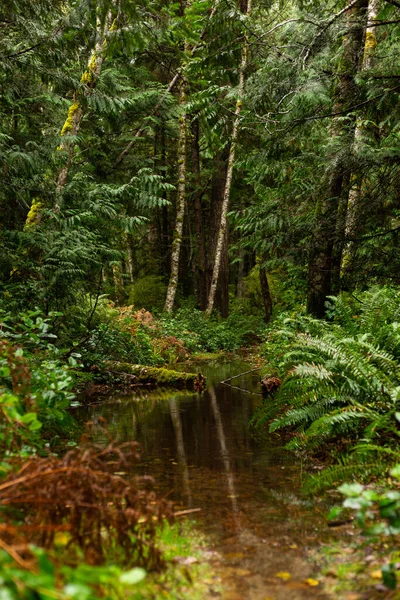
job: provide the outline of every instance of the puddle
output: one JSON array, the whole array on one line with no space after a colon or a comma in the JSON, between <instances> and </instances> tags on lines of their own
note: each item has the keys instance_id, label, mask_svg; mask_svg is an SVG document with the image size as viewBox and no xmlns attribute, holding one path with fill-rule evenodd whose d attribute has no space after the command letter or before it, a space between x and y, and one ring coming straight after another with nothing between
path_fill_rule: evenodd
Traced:
<instances>
[{"instance_id":1,"label":"puddle","mask_svg":"<svg viewBox=\"0 0 400 600\"><path fill-rule=\"evenodd\" d=\"M303 469L300 460L283 449L278 436L265 434L261 442L252 436L248 424L261 398L258 394L258 372L231 380L234 387L219 382L252 368L240 360L226 360L191 366L190 370L199 370L208 377L208 390L201 395L184 392L158 391L136 391L132 394L108 397L105 402L73 410L79 422L105 420L110 433L121 441L137 440L141 445L143 458L140 471L157 479L157 491L173 500L176 510L201 509L191 515L211 541L211 559L222 581L223 593L212 596L230 600L294 600L327 598L317 581L318 569L307 560L307 549L328 538L328 530L319 499L306 499L300 492ZM97 441L103 441L100 426Z\"/></svg>"}]
</instances>

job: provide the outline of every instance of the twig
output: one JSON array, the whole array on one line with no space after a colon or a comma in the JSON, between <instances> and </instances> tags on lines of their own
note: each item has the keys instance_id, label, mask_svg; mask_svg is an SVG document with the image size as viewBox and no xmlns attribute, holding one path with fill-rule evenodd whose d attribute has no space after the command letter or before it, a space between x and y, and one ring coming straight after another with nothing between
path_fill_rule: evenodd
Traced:
<instances>
[{"instance_id":1,"label":"twig","mask_svg":"<svg viewBox=\"0 0 400 600\"><path fill-rule=\"evenodd\" d=\"M249 394L260 396L262 396L262 394L258 392L253 392L244 388L227 383L226 385L235 389L237 389L243 392L245 392Z\"/></svg>"},{"instance_id":2,"label":"twig","mask_svg":"<svg viewBox=\"0 0 400 600\"><path fill-rule=\"evenodd\" d=\"M26 561L10 546L0 538L0 548L1 548L7 552L14 560L14 561L22 567L31 570L32 566L31 564L30 564Z\"/></svg>"},{"instance_id":3,"label":"twig","mask_svg":"<svg viewBox=\"0 0 400 600\"><path fill-rule=\"evenodd\" d=\"M257 367L247 371L231 377L219 383L224 384L225 384L228 382L233 380L234 379L242 376L256 371L261 369L261 367Z\"/></svg>"},{"instance_id":4,"label":"twig","mask_svg":"<svg viewBox=\"0 0 400 600\"><path fill-rule=\"evenodd\" d=\"M194 508L192 509L188 509L180 511L173 513L173 517L188 515L186 514L190 514L202 511L202 508Z\"/></svg>"}]
</instances>

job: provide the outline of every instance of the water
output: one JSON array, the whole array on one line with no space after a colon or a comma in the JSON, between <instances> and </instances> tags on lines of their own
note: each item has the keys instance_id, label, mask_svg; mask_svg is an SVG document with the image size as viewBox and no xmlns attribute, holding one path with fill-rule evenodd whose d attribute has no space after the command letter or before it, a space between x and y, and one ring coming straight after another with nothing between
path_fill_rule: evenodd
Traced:
<instances>
[{"instance_id":1,"label":"water","mask_svg":"<svg viewBox=\"0 0 400 600\"><path fill-rule=\"evenodd\" d=\"M110 433L121 441L138 441L142 448L141 472L155 478L157 491L174 501L175 510L201 509L191 515L210 540L212 561L223 582L224 592L222 598L233 600L295 600L304 598L327 599L320 586L311 586L307 579L317 577L318 569L307 560L307 549L327 537L328 533L322 507L317 499L307 499L300 492L304 466L294 455L285 451L278 436L265 433L261 441L253 436L248 424L261 400L258 390L258 373L252 373L232 380L229 385L220 382L252 367L239 360L219 360L206 364L192 365L189 370L204 372L208 381L207 391L200 395L186 392L137 390L129 395L116 394L90 406L75 409L74 413L80 422L91 421L99 424L97 441L105 440L101 427L103 418Z\"/></svg>"}]
</instances>

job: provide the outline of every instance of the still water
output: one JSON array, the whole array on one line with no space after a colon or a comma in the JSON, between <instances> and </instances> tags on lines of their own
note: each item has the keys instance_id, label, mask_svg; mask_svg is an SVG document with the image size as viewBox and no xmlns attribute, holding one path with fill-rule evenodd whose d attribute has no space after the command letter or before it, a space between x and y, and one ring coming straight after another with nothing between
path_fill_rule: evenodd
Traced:
<instances>
[{"instance_id":1,"label":"still water","mask_svg":"<svg viewBox=\"0 0 400 600\"><path fill-rule=\"evenodd\" d=\"M239 360L224 359L185 368L191 371L201 371L207 378L207 391L202 394L160 390L154 391L142 390L126 395L117 394L100 399L90 406L76 408L74 414L80 422L91 421L99 424L97 441L103 441L102 425L104 420L110 434L121 441L139 441L142 451L141 472L156 478L158 492L169 497L174 503L175 510L201 509L191 515L210 540L212 560L223 581L225 591L222 597L231 600L294 600L306 598L327 599L320 585L310 585L307 578L318 580L318 568L307 560L307 550L327 537L325 510L317 500L304 497L299 490L304 475L302 462L292 454L285 451L278 436L269 434L255 437L248 423L260 403L258 372L250 373L234 379L227 384L220 383L235 375L249 370L251 366Z\"/></svg>"}]
</instances>

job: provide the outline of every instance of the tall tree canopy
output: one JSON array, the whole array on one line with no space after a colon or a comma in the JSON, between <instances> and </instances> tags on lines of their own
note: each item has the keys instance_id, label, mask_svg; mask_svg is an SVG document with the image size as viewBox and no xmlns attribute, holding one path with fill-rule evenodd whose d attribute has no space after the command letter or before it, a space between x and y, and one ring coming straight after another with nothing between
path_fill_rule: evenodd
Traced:
<instances>
[{"instance_id":1,"label":"tall tree canopy","mask_svg":"<svg viewBox=\"0 0 400 600\"><path fill-rule=\"evenodd\" d=\"M198 0L178 2L111 0L26 1L14 0L0 6L0 178L0 241L2 252L0 279L7 303L16 308L32 303L46 310L66 310L84 295L108 294L117 302L127 302L133 287L150 276L159 283L167 311L189 296L200 309L228 315L230 303L242 301L253 275L267 318L271 317L271 303L307 302L309 313L323 317L326 298L342 289L351 291L373 282L399 282L399 105L400 7L390 0L353 0L347 3L249 0Z\"/></svg>"}]
</instances>

